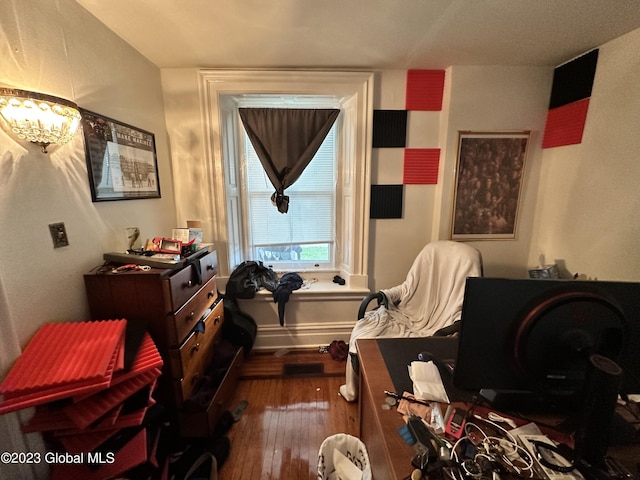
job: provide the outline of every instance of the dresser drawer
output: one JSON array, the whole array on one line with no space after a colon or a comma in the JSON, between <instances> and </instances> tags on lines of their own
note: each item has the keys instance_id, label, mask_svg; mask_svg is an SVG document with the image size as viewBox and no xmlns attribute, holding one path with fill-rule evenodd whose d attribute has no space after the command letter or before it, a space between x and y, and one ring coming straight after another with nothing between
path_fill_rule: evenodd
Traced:
<instances>
[{"instance_id":1,"label":"dresser drawer","mask_svg":"<svg viewBox=\"0 0 640 480\"><path fill-rule=\"evenodd\" d=\"M217 275L218 269L218 264L217 255L216 251L213 251L203 257L199 260L201 271L203 279L203 283L205 283L213 277Z\"/></svg>"},{"instance_id":2,"label":"dresser drawer","mask_svg":"<svg viewBox=\"0 0 640 480\"><path fill-rule=\"evenodd\" d=\"M219 420L223 412L229 409L229 405L233 395L234 388L236 387L243 361L243 350L239 347L225 375L208 405L202 411L190 411L180 410L179 417L180 434L185 437L208 437L212 435Z\"/></svg>"},{"instance_id":3,"label":"dresser drawer","mask_svg":"<svg viewBox=\"0 0 640 480\"><path fill-rule=\"evenodd\" d=\"M202 372L210 362L213 357L214 350L213 349L214 341L219 335L222 324L224 312L222 300L214 304L211 312L202 320L202 324L192 331L182 345L177 349L170 349L171 370L174 379L188 379L187 383L190 383L189 379L197 377L197 372Z\"/></svg>"},{"instance_id":4,"label":"dresser drawer","mask_svg":"<svg viewBox=\"0 0 640 480\"><path fill-rule=\"evenodd\" d=\"M169 346L176 347L182 343L218 297L216 278L214 277L209 280L188 302L173 315L168 316L167 334L169 341Z\"/></svg>"},{"instance_id":5,"label":"dresser drawer","mask_svg":"<svg viewBox=\"0 0 640 480\"><path fill-rule=\"evenodd\" d=\"M136 331L148 330L164 362L154 397L166 407L172 425L177 425L184 436L210 436L220 416L228 406L229 399L238 379L244 351L223 338L224 306L217 290L218 259L215 252L206 253L198 252L197 256L175 268L154 267L149 270L135 270L113 273L107 268L86 274L84 278L92 319L125 318ZM201 320L205 329L197 333L195 328Z\"/></svg>"},{"instance_id":6,"label":"dresser drawer","mask_svg":"<svg viewBox=\"0 0 640 480\"><path fill-rule=\"evenodd\" d=\"M217 253L214 251L195 261L195 264L191 264L171 276L167 281L169 291L167 297L170 302L168 306L170 312L175 312L200 289L203 284L205 284L215 276L217 272Z\"/></svg>"},{"instance_id":7,"label":"dresser drawer","mask_svg":"<svg viewBox=\"0 0 640 480\"><path fill-rule=\"evenodd\" d=\"M219 329L215 334L211 344L207 351L201 350L200 355L195 356L188 365L189 368L185 371L183 377L175 380L175 386L176 398L179 406L194 393L195 388L202 384L203 377L206 377L207 372L207 368L212 359L215 354L216 343L219 343L221 336L221 332Z\"/></svg>"}]
</instances>

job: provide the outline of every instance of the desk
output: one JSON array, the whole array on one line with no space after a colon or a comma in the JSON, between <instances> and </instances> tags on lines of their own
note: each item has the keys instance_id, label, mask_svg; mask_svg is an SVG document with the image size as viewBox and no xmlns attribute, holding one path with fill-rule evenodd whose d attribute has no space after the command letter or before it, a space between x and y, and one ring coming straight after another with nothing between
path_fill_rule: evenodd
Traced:
<instances>
[{"instance_id":1,"label":"desk","mask_svg":"<svg viewBox=\"0 0 640 480\"><path fill-rule=\"evenodd\" d=\"M411 459L413 455L413 448L406 444L397 432L398 428L405 424L395 408L386 410L381 407L385 404L386 396L383 391L393 389L393 383L375 339L357 339L356 343L360 365L359 422L360 429L359 436L366 446L374 478L379 479L402 480L408 477L412 472Z\"/></svg>"},{"instance_id":2,"label":"desk","mask_svg":"<svg viewBox=\"0 0 640 480\"><path fill-rule=\"evenodd\" d=\"M374 480L405 480L413 469L410 462L414 453L412 448L404 442L396 430L405 424L402 418L395 408L384 409L386 396L383 391L394 389L394 384L376 339L357 339L356 343L360 365L359 433L359 437L364 443L367 449L372 469ZM630 471L637 474L636 463L640 457L640 444L609 448L609 454L615 458ZM410 343L403 343L403 350L400 354L415 359L417 354L425 349L425 339L406 339ZM413 341L416 342L415 352L406 346Z\"/></svg>"}]
</instances>

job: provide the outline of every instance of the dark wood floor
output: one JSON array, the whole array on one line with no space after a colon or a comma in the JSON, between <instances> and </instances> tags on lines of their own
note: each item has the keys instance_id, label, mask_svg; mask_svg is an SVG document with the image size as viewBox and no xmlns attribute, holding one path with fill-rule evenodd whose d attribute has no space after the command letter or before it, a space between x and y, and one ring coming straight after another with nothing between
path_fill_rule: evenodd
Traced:
<instances>
[{"instance_id":1,"label":"dark wood floor","mask_svg":"<svg viewBox=\"0 0 640 480\"><path fill-rule=\"evenodd\" d=\"M332 360L329 354L323 354L309 350L287 352L252 353L245 361L239 383L231 403L232 408L244 399L249 404L238 422L234 424L227 433L231 443L229 457L218 472L219 480L313 480L317 479L317 458L320 445L325 438L336 433L348 433L357 436L358 403L347 403L338 394L338 388L344 381L345 363ZM609 453L614 455L631 472L639 472L637 450L625 447L611 447ZM323 365L323 373L309 376L287 377L283 375L284 364L310 365L319 363Z\"/></svg>"},{"instance_id":2,"label":"dark wood floor","mask_svg":"<svg viewBox=\"0 0 640 480\"><path fill-rule=\"evenodd\" d=\"M325 438L336 433L349 433L356 436L358 408L356 404L347 402L338 395L338 388L344 381L345 364L332 359L330 355L308 350L297 350L286 352L252 353L245 361L241 378L231 404L232 408L244 399L249 403L239 421L233 425L227 434L231 441L231 450L228 458L219 471L219 480L241 480L317 479L317 458L320 445ZM295 372L300 376L284 376L283 369L285 364L299 365ZM322 364L323 372L317 373L317 364Z\"/></svg>"}]
</instances>

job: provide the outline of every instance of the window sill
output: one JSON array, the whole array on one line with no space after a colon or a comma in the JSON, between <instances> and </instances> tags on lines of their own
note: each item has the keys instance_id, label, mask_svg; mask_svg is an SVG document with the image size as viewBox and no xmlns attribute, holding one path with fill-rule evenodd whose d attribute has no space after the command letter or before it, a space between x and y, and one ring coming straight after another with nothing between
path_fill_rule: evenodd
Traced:
<instances>
[{"instance_id":1,"label":"window sill","mask_svg":"<svg viewBox=\"0 0 640 480\"><path fill-rule=\"evenodd\" d=\"M301 288L292 292L292 299L305 300L309 299L317 301L324 298L332 300L336 300L342 298L346 299L361 298L369 294L370 290L366 287L358 285L357 278L352 281L346 280L345 285L341 285L332 281L333 277L324 279L324 275L316 277L306 274L299 274L305 282ZM261 289L252 300L273 302L273 293L265 289ZM224 291L228 277L218 277L218 286L219 290Z\"/></svg>"}]
</instances>

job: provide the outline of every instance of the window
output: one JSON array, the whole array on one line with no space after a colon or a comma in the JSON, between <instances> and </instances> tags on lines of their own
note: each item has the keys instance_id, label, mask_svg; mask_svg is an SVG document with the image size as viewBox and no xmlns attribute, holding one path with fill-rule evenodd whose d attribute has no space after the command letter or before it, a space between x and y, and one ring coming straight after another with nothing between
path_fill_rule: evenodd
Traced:
<instances>
[{"instance_id":1,"label":"window","mask_svg":"<svg viewBox=\"0 0 640 480\"><path fill-rule=\"evenodd\" d=\"M247 179L243 195L247 207L248 257L260 260L278 270L307 270L316 268L335 269L336 173L336 127L334 126L325 139L323 144L298 180L284 192L292 198L288 213L282 214L274 207L270 199L274 189L247 135L243 135L244 156L238 155L235 159L247 158L241 167Z\"/></svg>"},{"instance_id":2,"label":"window","mask_svg":"<svg viewBox=\"0 0 640 480\"><path fill-rule=\"evenodd\" d=\"M367 288L368 229L373 81L371 72L337 72L200 70L202 107L207 131L205 148L210 157L213 234L217 249L221 277L227 275L242 261L272 258L275 270L312 270L332 276L338 272L355 288ZM284 192L292 197L288 214L280 214L268 199L275 190L264 174L258 160L254 159L238 114L238 107L339 108L341 113L325 143L297 182Z\"/></svg>"}]
</instances>

